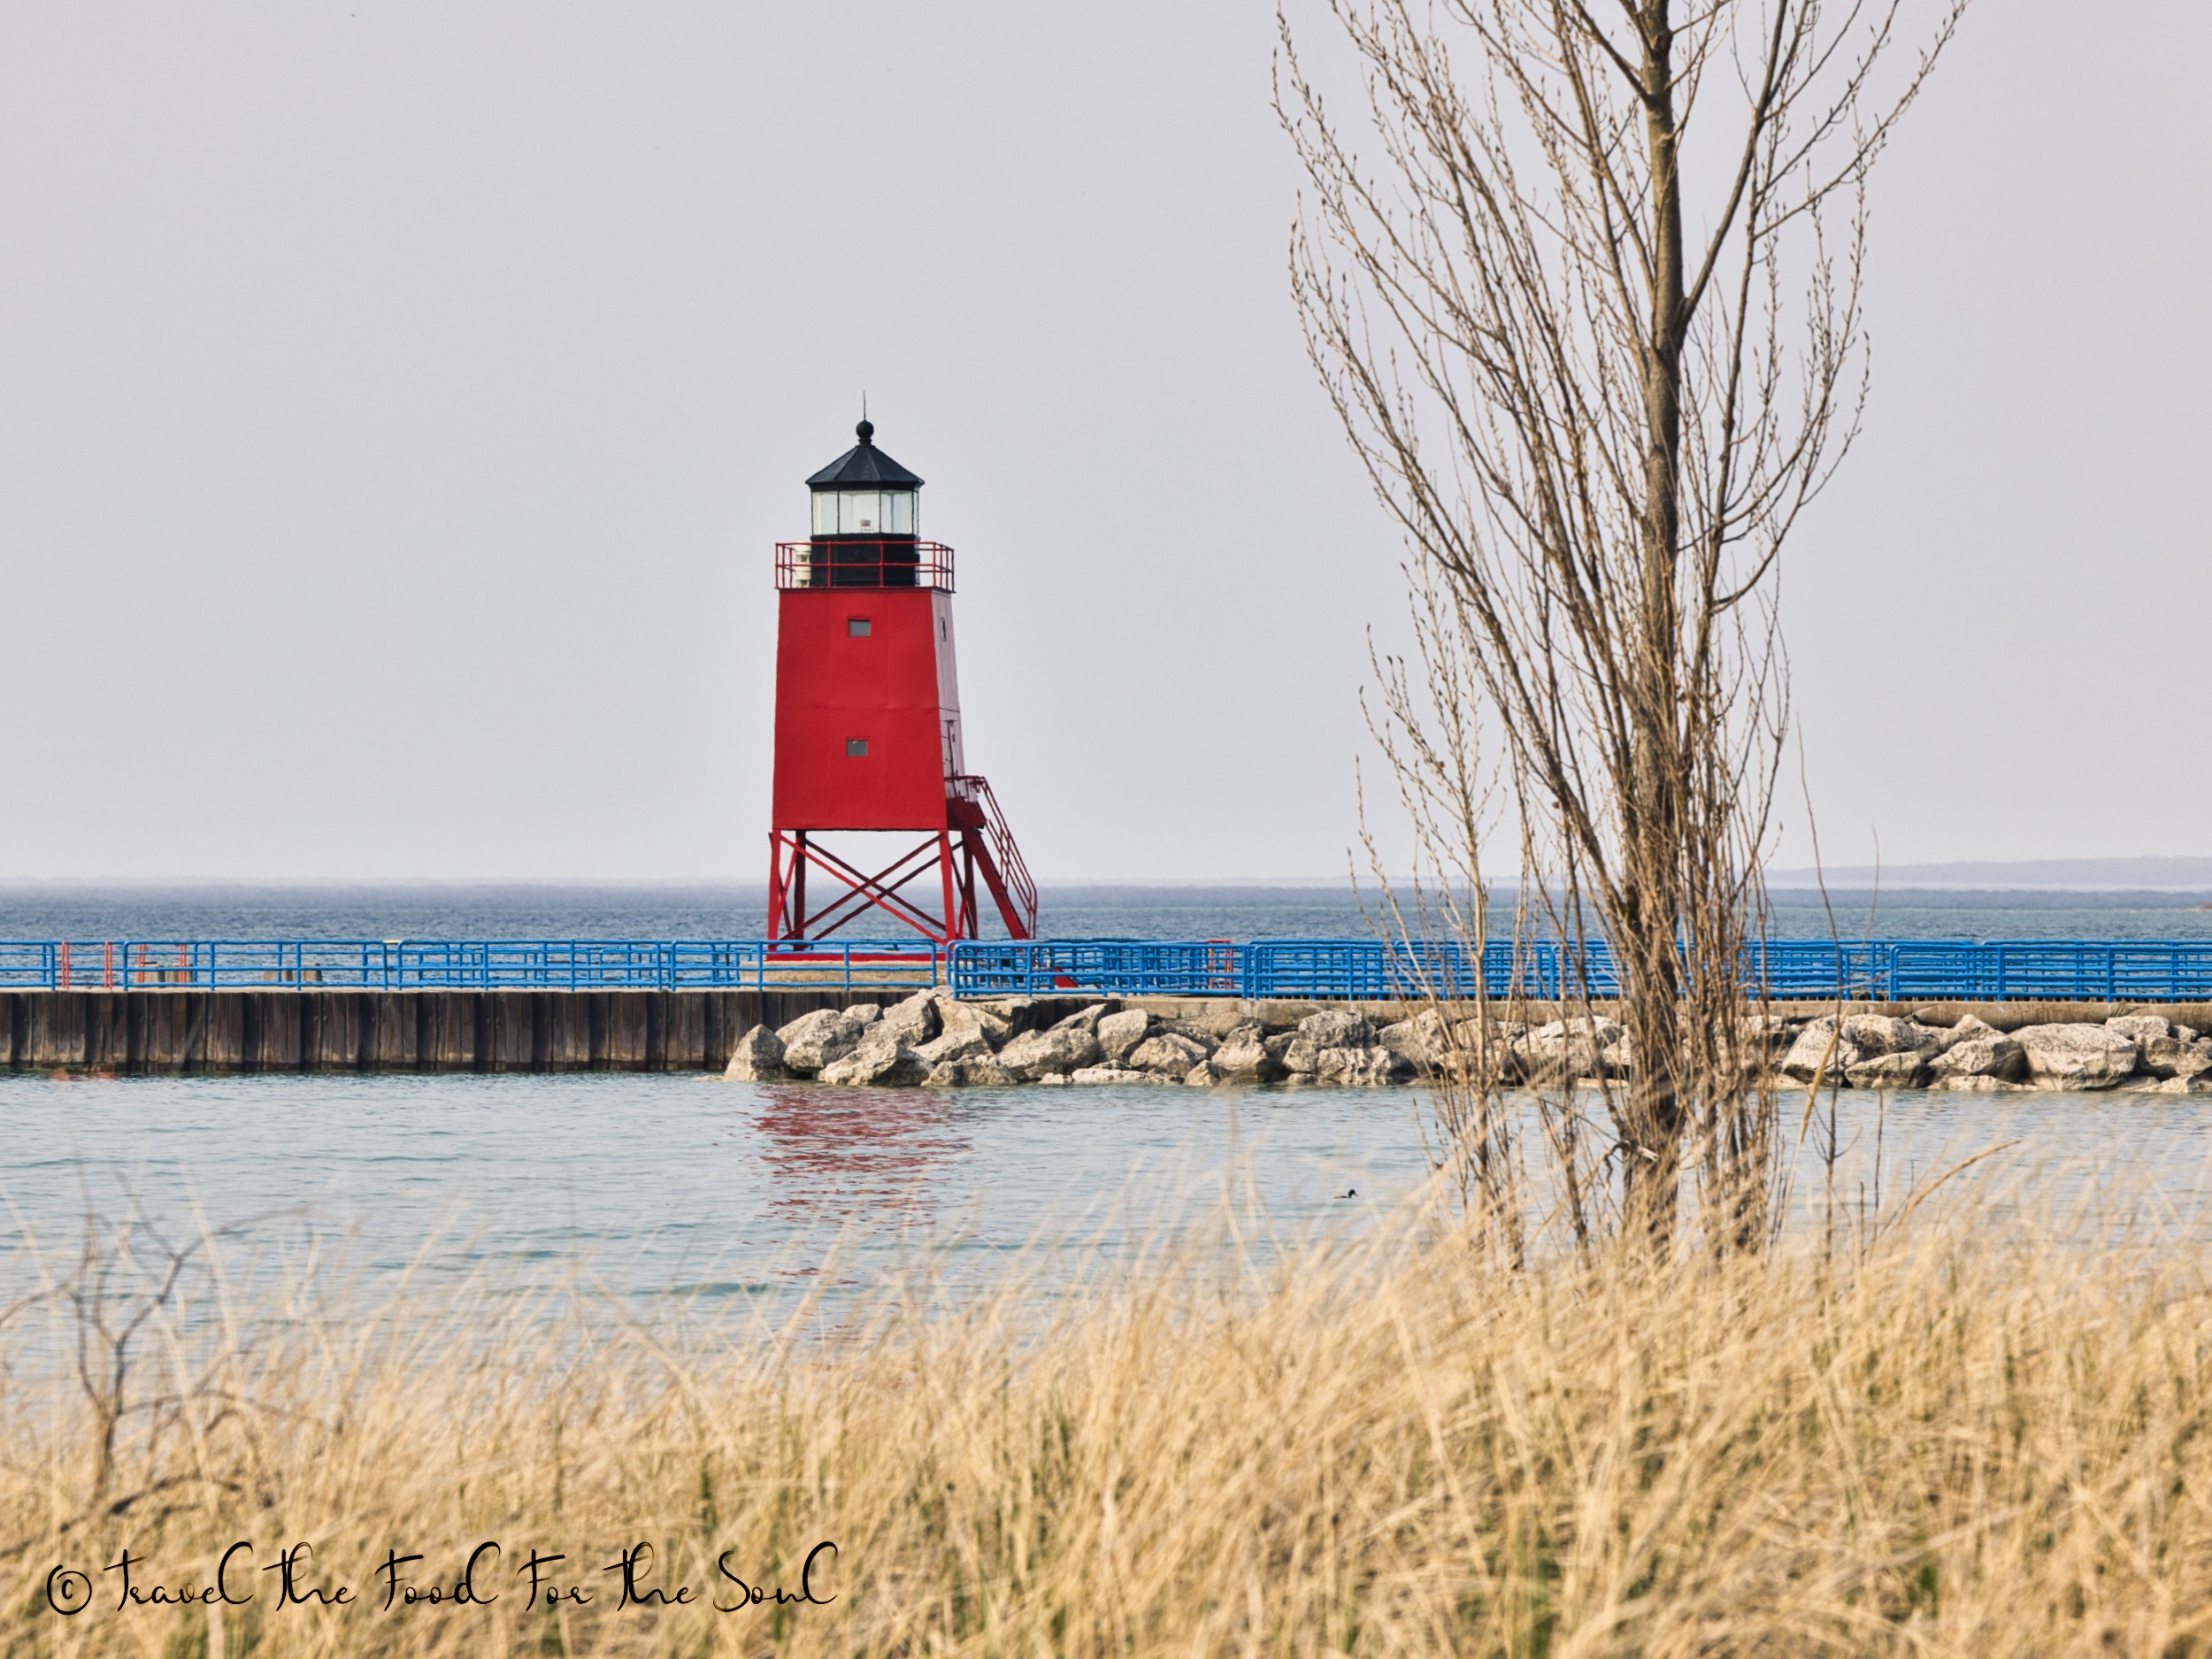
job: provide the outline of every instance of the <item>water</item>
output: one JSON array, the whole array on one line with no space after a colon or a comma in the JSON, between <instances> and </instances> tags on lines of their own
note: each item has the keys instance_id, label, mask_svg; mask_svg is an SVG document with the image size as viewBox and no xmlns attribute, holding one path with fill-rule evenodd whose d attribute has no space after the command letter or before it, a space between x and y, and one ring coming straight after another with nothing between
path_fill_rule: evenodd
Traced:
<instances>
[{"instance_id":1,"label":"water","mask_svg":"<svg viewBox=\"0 0 2212 1659\"><path fill-rule=\"evenodd\" d=\"M2212 907L2204 893L1907 890L1878 895L1865 890L1832 893L1834 932L1842 938L1965 939L2212 939ZM1826 937L1831 933L1830 914L1816 894L1792 891L1772 895L1773 931L1780 937Z\"/></svg>"},{"instance_id":2,"label":"water","mask_svg":"<svg viewBox=\"0 0 2212 1659\"><path fill-rule=\"evenodd\" d=\"M579 1271L637 1295L768 1294L828 1271L863 1278L927 1249L953 1277L979 1282L1027 1246L1073 1239L1094 1253L1202 1215L1231 1190L1293 1233L1323 1223L1341 1205L1386 1202L1422 1179L1417 1100L1410 1091L1202 1091L1179 1089L856 1090L650 1074L288 1076L65 1079L0 1074L0 1112L12 1129L0 1194L12 1212L0 1235L17 1255L34 1243L51 1256L73 1250L87 1209L111 1220L139 1214L180 1237L202 1224L314 1244L374 1276L415 1269L434 1280L492 1268L501 1279L552 1281Z\"/></svg>"},{"instance_id":3,"label":"water","mask_svg":"<svg viewBox=\"0 0 2212 1659\"><path fill-rule=\"evenodd\" d=\"M764 926L765 889L738 884L439 884L22 885L0 887L0 939L351 938L749 938ZM2212 938L2208 895L2154 892L1941 892L1833 893L1834 925L1844 938ZM1371 887L1365 910L1349 885L1045 886L1040 917L1047 936L1161 938L1371 937L1376 926ZM1826 937L1830 917L1816 894L1788 890L1774 895L1773 927L1781 937Z\"/></svg>"},{"instance_id":4,"label":"water","mask_svg":"<svg viewBox=\"0 0 2212 1659\"><path fill-rule=\"evenodd\" d=\"M1132 1087L859 1091L657 1074L74 1079L0 1074L0 1111L12 1130L0 1187L0 1289L9 1300L33 1288L35 1258L66 1263L87 1216L144 1218L173 1238L234 1228L251 1252L333 1264L373 1281L449 1282L479 1274L508 1289L588 1280L643 1304L739 1299L771 1311L808 1288L856 1293L924 1257L954 1290L986 1285L1033 1246L1062 1246L1062 1265L1110 1259L1139 1241L1217 1225L1225 1205L1246 1220L1243 1245L1265 1256L1269 1240L1363 1227L1426 1180L1422 1092ZM2193 1212L2212 1153L2212 1114L2195 1100L2131 1094L1955 1094L1841 1095L1839 1194L1847 1207L1900 1202L1966 1157L2009 1145L1983 1172L2025 1201L2062 1208L2107 1188L2172 1213ZM1800 1198L1817 1198L1823 1174L1810 1141L1796 1153Z\"/></svg>"}]
</instances>

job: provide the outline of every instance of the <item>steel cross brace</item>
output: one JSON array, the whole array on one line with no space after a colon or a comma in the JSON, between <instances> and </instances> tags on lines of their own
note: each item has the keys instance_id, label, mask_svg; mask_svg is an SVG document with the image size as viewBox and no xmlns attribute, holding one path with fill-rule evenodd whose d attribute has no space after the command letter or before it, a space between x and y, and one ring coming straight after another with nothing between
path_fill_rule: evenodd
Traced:
<instances>
[{"instance_id":1,"label":"steel cross brace","mask_svg":"<svg viewBox=\"0 0 2212 1659\"><path fill-rule=\"evenodd\" d=\"M804 832L772 832L772 936L823 939L873 909L881 910L934 941L947 941L964 936L972 918L959 907L962 883L955 881L950 833L941 830L871 875L813 842ZM902 890L935 864L940 869L945 888L946 917L941 921L902 895ZM845 890L833 901L811 915L806 914L803 872L810 863L836 879ZM795 856L787 879L782 855L787 846Z\"/></svg>"}]
</instances>

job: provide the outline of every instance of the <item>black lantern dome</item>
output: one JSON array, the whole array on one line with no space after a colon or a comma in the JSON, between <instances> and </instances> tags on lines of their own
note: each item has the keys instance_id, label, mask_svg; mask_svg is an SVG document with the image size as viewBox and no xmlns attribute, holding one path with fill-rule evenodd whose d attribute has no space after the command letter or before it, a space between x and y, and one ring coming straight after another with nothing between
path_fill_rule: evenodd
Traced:
<instances>
[{"instance_id":1,"label":"black lantern dome","mask_svg":"<svg viewBox=\"0 0 2212 1659\"><path fill-rule=\"evenodd\" d=\"M815 539L856 536L874 540L917 535L917 493L925 481L874 445L872 423L864 418L855 428L859 443L806 480L812 495Z\"/></svg>"}]
</instances>

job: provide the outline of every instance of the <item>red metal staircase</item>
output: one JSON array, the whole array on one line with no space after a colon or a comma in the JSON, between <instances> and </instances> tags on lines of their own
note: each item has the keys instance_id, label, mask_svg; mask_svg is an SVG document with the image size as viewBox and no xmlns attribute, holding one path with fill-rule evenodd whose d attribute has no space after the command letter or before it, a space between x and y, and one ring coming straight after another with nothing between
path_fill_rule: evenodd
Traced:
<instances>
[{"instance_id":1,"label":"red metal staircase","mask_svg":"<svg viewBox=\"0 0 2212 1659\"><path fill-rule=\"evenodd\" d=\"M964 773L947 779L949 822L960 833L964 853L983 877L1011 938L1024 941L1035 936L1038 906L1036 887L985 777Z\"/></svg>"}]
</instances>

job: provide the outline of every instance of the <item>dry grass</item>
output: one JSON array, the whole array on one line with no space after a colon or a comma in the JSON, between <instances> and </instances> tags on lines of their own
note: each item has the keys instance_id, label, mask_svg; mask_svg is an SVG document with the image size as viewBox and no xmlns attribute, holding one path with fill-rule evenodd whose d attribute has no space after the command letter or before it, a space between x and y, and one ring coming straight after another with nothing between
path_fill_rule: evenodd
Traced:
<instances>
[{"instance_id":1,"label":"dry grass","mask_svg":"<svg viewBox=\"0 0 2212 1659\"><path fill-rule=\"evenodd\" d=\"M1011 1286L981 1304L926 1319L887 1298L862 1329L823 1340L818 1310L786 1328L650 1333L596 1303L395 1302L350 1317L171 1331L165 1310L142 1329L111 1470L101 1475L99 1390L15 1380L0 1425L7 1654L2175 1654L2207 1651L2212 1605L2212 1320L2193 1251L2001 1243L1957 1209L1914 1224L1835 1270L1809 1254L1647 1272L1618 1263L1494 1276L1416 1217L1356 1243L1312 1244L1266 1282L1224 1283L1219 1255L1150 1263L1077 1294ZM357 1606L276 1608L276 1574L233 1571L257 1599L211 1623L197 1608L113 1610L121 1548L149 1560L140 1583L200 1583L236 1539L265 1567L282 1542L313 1541L312 1583L350 1583ZM733 1600L713 1562L795 1592L802 1556L825 1538L824 1606L622 1609L609 1562L641 1539L655 1546L649 1583ZM415 1582L450 1584L481 1539L504 1547L477 1574L493 1605L380 1609L385 1552L423 1552ZM589 1587L591 1606L526 1611L518 1568L529 1548L566 1555L553 1577ZM94 1604L73 1619L49 1611L43 1586L57 1562L88 1571ZM14 1325L18 1358L43 1326Z\"/></svg>"}]
</instances>

